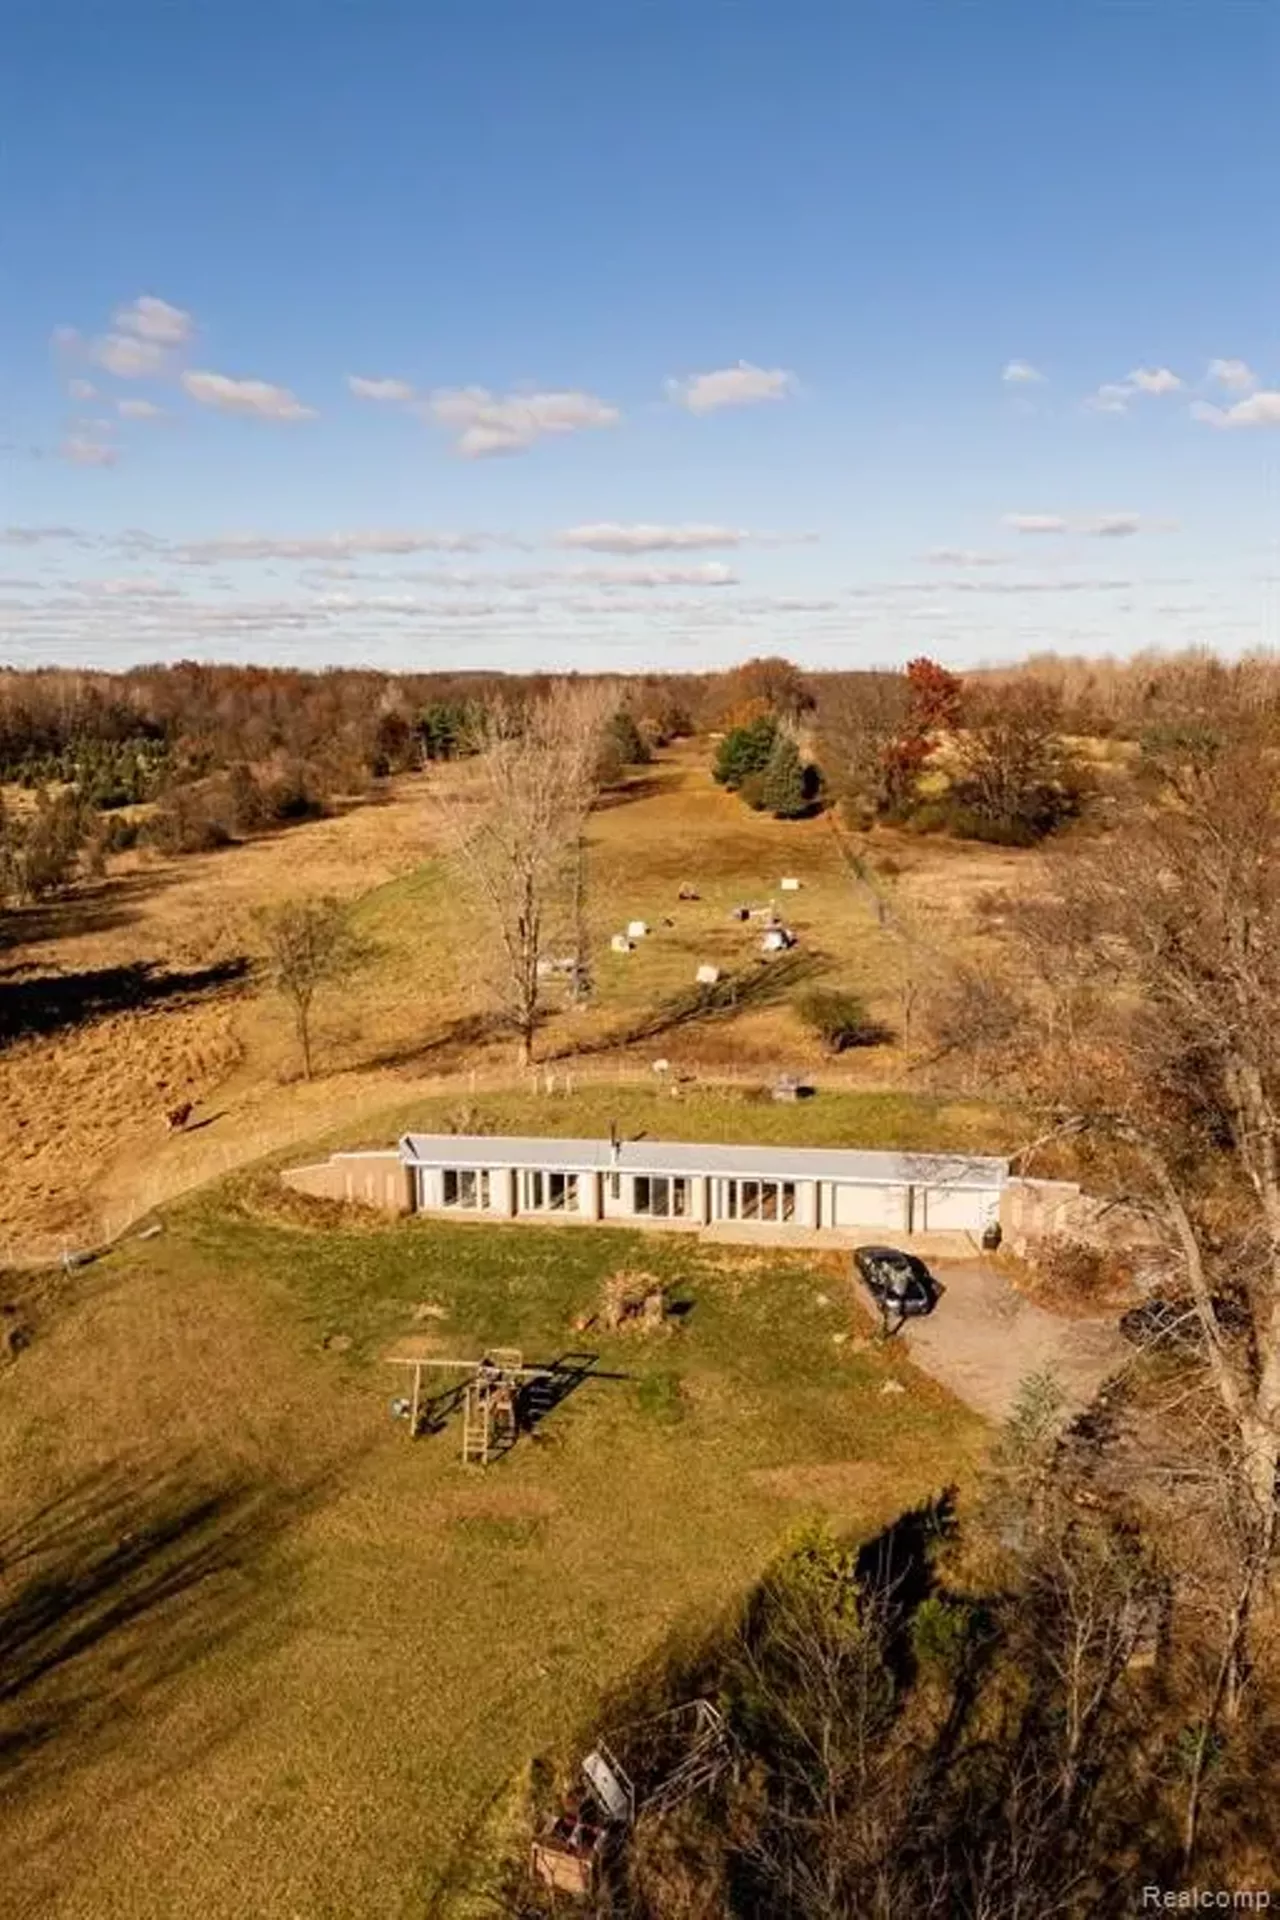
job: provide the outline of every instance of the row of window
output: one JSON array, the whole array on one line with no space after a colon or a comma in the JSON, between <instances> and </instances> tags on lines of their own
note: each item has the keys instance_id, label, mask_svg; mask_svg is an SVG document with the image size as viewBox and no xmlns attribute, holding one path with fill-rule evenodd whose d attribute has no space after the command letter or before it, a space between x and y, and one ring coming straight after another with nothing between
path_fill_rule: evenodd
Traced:
<instances>
[{"instance_id":1,"label":"row of window","mask_svg":"<svg viewBox=\"0 0 1280 1920\"><path fill-rule=\"evenodd\" d=\"M716 1217L720 1219L790 1223L796 1216L796 1185L791 1181L722 1179L713 1184ZM520 1211L560 1213L580 1210L580 1175L526 1168L520 1175ZM653 1218L687 1218L690 1213L690 1179L685 1176L635 1176L632 1183L632 1214ZM442 1205L447 1208L477 1211L491 1210L491 1176L487 1169L442 1169ZM614 1200L622 1200L621 1174L609 1174L609 1197Z\"/></svg>"}]
</instances>

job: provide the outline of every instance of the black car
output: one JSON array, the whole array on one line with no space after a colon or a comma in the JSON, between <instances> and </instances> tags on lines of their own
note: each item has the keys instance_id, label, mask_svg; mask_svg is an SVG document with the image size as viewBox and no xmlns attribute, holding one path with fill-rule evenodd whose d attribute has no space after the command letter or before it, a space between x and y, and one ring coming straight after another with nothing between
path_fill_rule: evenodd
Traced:
<instances>
[{"instance_id":1,"label":"black car","mask_svg":"<svg viewBox=\"0 0 1280 1920\"><path fill-rule=\"evenodd\" d=\"M939 1285L925 1264L918 1257L890 1247L866 1246L854 1250L853 1261L858 1275L884 1314L901 1318L923 1316L933 1311L940 1294Z\"/></svg>"}]
</instances>

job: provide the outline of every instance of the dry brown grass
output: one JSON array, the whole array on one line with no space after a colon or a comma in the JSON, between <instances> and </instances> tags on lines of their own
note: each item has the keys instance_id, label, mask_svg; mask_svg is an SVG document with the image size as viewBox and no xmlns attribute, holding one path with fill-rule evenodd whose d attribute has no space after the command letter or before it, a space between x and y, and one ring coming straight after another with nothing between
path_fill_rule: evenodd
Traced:
<instances>
[{"instance_id":1,"label":"dry brown grass","mask_svg":"<svg viewBox=\"0 0 1280 1920\"><path fill-rule=\"evenodd\" d=\"M94 898L29 918L18 958L31 975L76 975L144 960L163 970L206 968L250 949L252 909L304 889L355 899L358 925L377 950L375 960L317 1014L318 1080L299 1084L288 1018L279 1004L248 985L233 996L124 1010L0 1051L0 1261L96 1241L145 1208L238 1162L377 1112L414 1091L436 1090L465 1073L481 1088L511 1078L511 1047L485 1033L484 936L461 900L455 877L430 856L429 783L451 777L444 769L400 781L391 798L236 848L175 860L126 855ZM891 1032L899 1028L904 949L850 879L829 820L781 823L753 814L709 779L704 742L679 746L593 816L589 837L597 990L589 1011L551 1010L539 1044L545 1055L577 1050L581 1073L607 1067L608 1037L690 986L702 960L732 971L756 965L760 930L731 920L734 905L775 900L799 935L801 952L828 983L854 989ZM989 891L1016 885L1034 856L879 830L866 843L872 867L915 940L914 970L927 973L933 955L981 946L974 906ZM781 1068L821 1071L824 1085L883 1088L904 1084L912 1066L897 1043L855 1052L828 1063L785 999L662 1035L630 1056L635 1073L660 1053L695 1076L771 1076ZM612 954L608 936L632 918L646 918L654 932L632 955ZM168 1137L163 1110L193 1099L199 1130ZM682 881L698 887L698 902L678 901ZM800 893L781 893L784 873L802 880Z\"/></svg>"}]
</instances>

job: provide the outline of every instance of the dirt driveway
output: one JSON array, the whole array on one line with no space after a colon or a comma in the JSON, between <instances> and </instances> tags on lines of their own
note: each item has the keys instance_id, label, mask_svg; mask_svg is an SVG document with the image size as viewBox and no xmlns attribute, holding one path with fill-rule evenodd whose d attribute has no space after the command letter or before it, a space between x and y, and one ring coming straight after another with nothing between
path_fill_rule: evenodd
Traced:
<instances>
[{"instance_id":1,"label":"dirt driveway","mask_svg":"<svg viewBox=\"0 0 1280 1920\"><path fill-rule=\"evenodd\" d=\"M1008 1415L1021 1384L1029 1374L1051 1371L1072 1407L1085 1404L1105 1378L1122 1364L1130 1351L1117 1331L1114 1319L1070 1319L1049 1313L1017 1292L1001 1272L984 1263L935 1261L932 1268L945 1291L933 1314L925 1320L910 1322L902 1336L915 1363L979 1412L997 1421Z\"/></svg>"}]
</instances>

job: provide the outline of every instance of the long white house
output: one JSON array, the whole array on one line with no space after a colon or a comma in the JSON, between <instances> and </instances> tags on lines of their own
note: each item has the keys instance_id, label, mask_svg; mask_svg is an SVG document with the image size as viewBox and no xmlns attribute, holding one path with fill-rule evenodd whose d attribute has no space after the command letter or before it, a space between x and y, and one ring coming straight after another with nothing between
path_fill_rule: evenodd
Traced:
<instances>
[{"instance_id":1,"label":"long white house","mask_svg":"<svg viewBox=\"0 0 1280 1920\"><path fill-rule=\"evenodd\" d=\"M874 1230L899 1234L950 1231L980 1234L999 1220L1001 1194L1008 1179L1007 1162L996 1158L817 1148L756 1147L641 1140L626 1141L408 1134L398 1143L410 1211L434 1214L531 1218L564 1217L691 1229L725 1223L772 1228Z\"/></svg>"}]
</instances>

